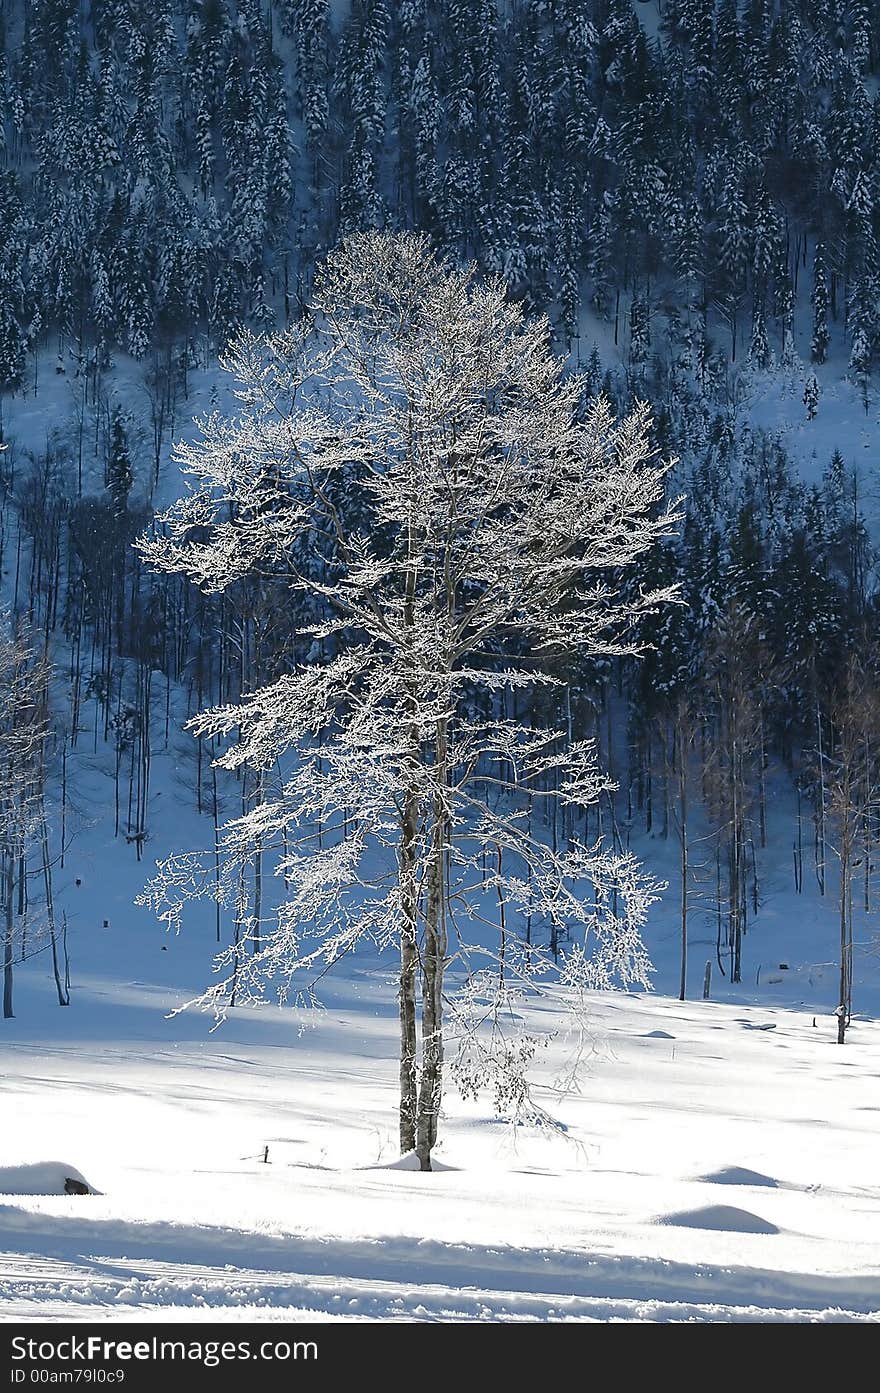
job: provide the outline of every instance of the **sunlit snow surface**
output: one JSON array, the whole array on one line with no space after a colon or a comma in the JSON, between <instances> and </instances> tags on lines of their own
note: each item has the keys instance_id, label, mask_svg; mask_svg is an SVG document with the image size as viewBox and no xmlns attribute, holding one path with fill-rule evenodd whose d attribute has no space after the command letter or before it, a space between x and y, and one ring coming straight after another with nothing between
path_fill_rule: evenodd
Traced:
<instances>
[{"instance_id":1,"label":"sunlit snow surface","mask_svg":"<svg viewBox=\"0 0 880 1393\"><path fill-rule=\"evenodd\" d=\"M40 976L21 989L19 1019L4 1026L3 1131L0 1166L64 1155L102 1194L93 1196L8 1195L0 1198L0 1302L4 1319L171 1318L349 1319L844 1320L880 1318L880 1199L877 1184L880 1024L858 1020L844 1049L835 1046L831 1020L782 1008L677 1001L645 994L600 996L594 1002L597 1042L578 1095L557 1090L553 1060L545 1060L543 1101L567 1127L566 1135L513 1134L484 1106L465 1104L449 1091L438 1160L447 1168L426 1177L395 1164L394 999L384 973L363 969L332 985L324 1014L301 1036L292 1011L239 1012L213 1035L201 1015L165 1016L180 994L136 980L90 977L61 1011Z\"/></svg>"}]
</instances>

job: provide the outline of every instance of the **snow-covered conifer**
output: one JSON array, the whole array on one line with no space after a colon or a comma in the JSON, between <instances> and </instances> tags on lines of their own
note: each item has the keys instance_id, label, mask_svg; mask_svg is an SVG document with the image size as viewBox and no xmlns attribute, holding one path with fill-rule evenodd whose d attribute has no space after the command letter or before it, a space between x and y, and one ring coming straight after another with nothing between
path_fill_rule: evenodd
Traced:
<instances>
[{"instance_id":1,"label":"snow-covered conifer","mask_svg":"<svg viewBox=\"0 0 880 1393\"><path fill-rule=\"evenodd\" d=\"M803 398L808 420L814 420L817 413L820 391L818 380L814 372L808 376L805 384Z\"/></svg>"},{"instance_id":2,"label":"snow-covered conifer","mask_svg":"<svg viewBox=\"0 0 880 1393\"><path fill-rule=\"evenodd\" d=\"M813 326L811 342L811 355L813 363L822 364L826 360L829 338L827 318L828 306L828 297L827 274L825 264L824 249L821 243L817 243L814 256L812 305L813 309Z\"/></svg>"},{"instance_id":3,"label":"snow-covered conifer","mask_svg":"<svg viewBox=\"0 0 880 1393\"><path fill-rule=\"evenodd\" d=\"M125 414L120 407L116 406L111 417L106 477L108 491L111 498L115 515L120 518L127 509L129 495L133 481L133 472L130 455L128 435L128 422Z\"/></svg>"},{"instance_id":4,"label":"snow-covered conifer","mask_svg":"<svg viewBox=\"0 0 880 1393\"><path fill-rule=\"evenodd\" d=\"M753 324L749 355L750 361L763 370L767 367L769 359L769 347L763 310L760 306L756 306L753 318Z\"/></svg>"}]
</instances>

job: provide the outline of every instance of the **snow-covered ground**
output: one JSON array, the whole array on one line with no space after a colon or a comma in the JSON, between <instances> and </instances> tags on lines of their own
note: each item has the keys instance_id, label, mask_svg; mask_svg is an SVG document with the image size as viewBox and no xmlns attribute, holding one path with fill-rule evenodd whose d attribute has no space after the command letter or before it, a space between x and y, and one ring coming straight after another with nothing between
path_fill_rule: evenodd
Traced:
<instances>
[{"instance_id":1,"label":"snow-covered ground","mask_svg":"<svg viewBox=\"0 0 880 1393\"><path fill-rule=\"evenodd\" d=\"M41 974L23 975L18 1019L5 1025L0 1167L57 1159L101 1193L85 1196L11 1194L0 1198L0 1313L4 1319L258 1319L856 1320L880 1319L880 1196L875 1179L880 1105L868 1082L880 1073L880 1023L858 1019L844 1049L835 1046L832 1019L789 1008L679 1001L644 993L595 997L596 1044L578 1094L558 1089L561 1049L542 1063L543 1101L566 1132L512 1134L487 1108L447 1095L438 1170L425 1177L395 1161L395 1001L387 973L367 964L330 984L325 1011L301 1034L293 1011L237 1012L214 1034L203 1015L166 1016L181 994L143 975L130 942L107 945L103 968L79 974L71 1008L58 1009ZM0 1188L28 1189L28 1174L0 1171Z\"/></svg>"}]
</instances>

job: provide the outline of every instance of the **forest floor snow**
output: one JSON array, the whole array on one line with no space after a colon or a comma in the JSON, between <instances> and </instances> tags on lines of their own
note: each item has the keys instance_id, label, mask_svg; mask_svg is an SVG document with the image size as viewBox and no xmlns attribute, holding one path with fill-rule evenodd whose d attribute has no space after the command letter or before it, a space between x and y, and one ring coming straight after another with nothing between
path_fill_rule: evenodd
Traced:
<instances>
[{"instance_id":1,"label":"forest floor snow","mask_svg":"<svg viewBox=\"0 0 880 1393\"><path fill-rule=\"evenodd\" d=\"M325 1008L302 1033L294 1011L235 1011L220 1030L196 1012L167 1018L182 994L139 978L81 976L70 1009L54 1006L45 976L20 974L18 1019L5 1025L0 1166L23 1167L62 1153L100 1193L0 1195L0 1318L7 1320L136 1319L238 1319L807 1321L880 1319L880 1195L876 1174L880 1102L868 1082L880 1074L880 1022L857 1019L843 1049L834 1044L833 1019L785 1007L676 1000L647 993L597 994L592 1004L596 1038L578 1092L561 1087L562 1045L554 1045L542 1061L541 1100L565 1130L515 1132L493 1117L489 1100L466 1103L447 1090L437 1171L427 1176L395 1163L395 1001L389 973L365 966L330 984Z\"/></svg>"}]
</instances>

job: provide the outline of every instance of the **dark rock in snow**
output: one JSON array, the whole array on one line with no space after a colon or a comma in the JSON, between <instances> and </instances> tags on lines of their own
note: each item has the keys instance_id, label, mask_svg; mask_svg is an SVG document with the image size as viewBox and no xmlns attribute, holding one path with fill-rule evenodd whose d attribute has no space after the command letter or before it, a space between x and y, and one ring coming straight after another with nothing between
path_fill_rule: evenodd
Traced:
<instances>
[{"instance_id":1,"label":"dark rock in snow","mask_svg":"<svg viewBox=\"0 0 880 1393\"><path fill-rule=\"evenodd\" d=\"M0 1167L0 1195L91 1195L100 1193L91 1185L77 1168L66 1162L46 1161Z\"/></svg>"}]
</instances>

